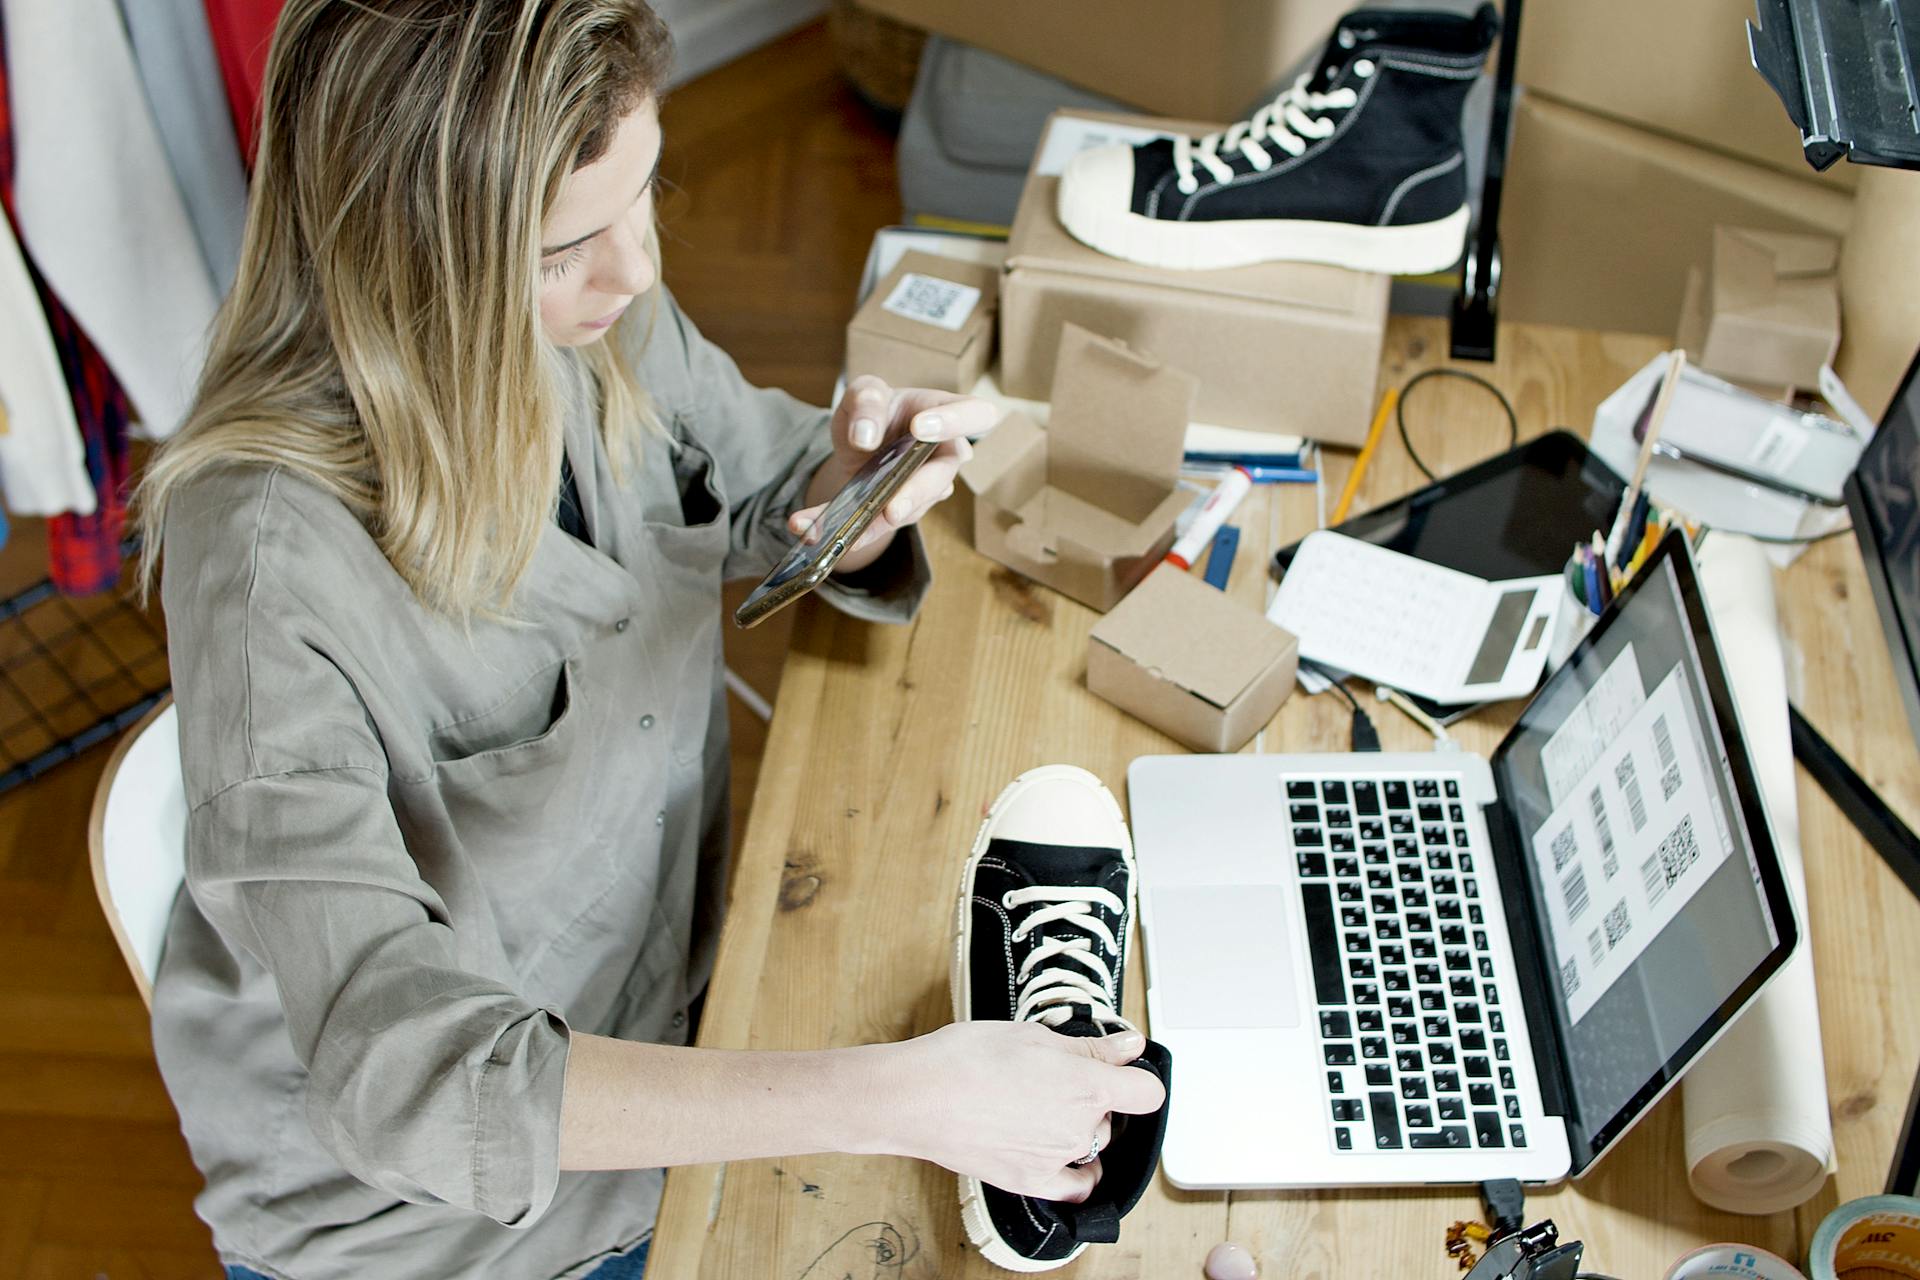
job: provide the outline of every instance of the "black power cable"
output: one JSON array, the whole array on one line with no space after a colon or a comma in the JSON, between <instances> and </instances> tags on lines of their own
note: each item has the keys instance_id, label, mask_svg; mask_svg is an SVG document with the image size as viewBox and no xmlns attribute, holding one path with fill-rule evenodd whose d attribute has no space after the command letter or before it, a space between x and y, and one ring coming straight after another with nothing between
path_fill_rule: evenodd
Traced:
<instances>
[{"instance_id":1,"label":"black power cable","mask_svg":"<svg viewBox=\"0 0 1920 1280\"><path fill-rule=\"evenodd\" d=\"M1518 446L1517 415L1510 401L1500 389L1488 380L1474 373L1445 367L1437 367L1417 373L1405 383L1401 389L1396 407L1396 422L1399 434L1410 460L1429 481L1437 481L1439 477L1423 462L1412 445L1405 417L1406 404L1414 388L1430 379L1442 377L1457 378L1477 385L1487 390L1496 398L1507 419L1509 431L1508 449Z\"/></svg>"}]
</instances>

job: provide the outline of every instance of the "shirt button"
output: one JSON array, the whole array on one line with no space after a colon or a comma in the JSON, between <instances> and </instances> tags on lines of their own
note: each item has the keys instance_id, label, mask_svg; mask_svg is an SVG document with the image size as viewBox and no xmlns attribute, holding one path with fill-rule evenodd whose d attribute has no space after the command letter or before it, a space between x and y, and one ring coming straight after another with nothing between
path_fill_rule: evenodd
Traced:
<instances>
[{"instance_id":1,"label":"shirt button","mask_svg":"<svg viewBox=\"0 0 1920 1280\"><path fill-rule=\"evenodd\" d=\"M639 722L640 727L644 730L650 730L653 726L655 722L654 716L650 714L643 714Z\"/></svg>"},{"instance_id":2,"label":"shirt button","mask_svg":"<svg viewBox=\"0 0 1920 1280\"><path fill-rule=\"evenodd\" d=\"M663 827L666 815L664 809L656 813L656 827Z\"/></svg>"},{"instance_id":3,"label":"shirt button","mask_svg":"<svg viewBox=\"0 0 1920 1280\"><path fill-rule=\"evenodd\" d=\"M624 633L629 627L629 619L623 618L614 623L614 630L618 633Z\"/></svg>"},{"instance_id":4,"label":"shirt button","mask_svg":"<svg viewBox=\"0 0 1920 1280\"><path fill-rule=\"evenodd\" d=\"M684 1028L687 1023L687 1014L683 1011L675 1014L672 1020L672 1025L676 1030Z\"/></svg>"}]
</instances>

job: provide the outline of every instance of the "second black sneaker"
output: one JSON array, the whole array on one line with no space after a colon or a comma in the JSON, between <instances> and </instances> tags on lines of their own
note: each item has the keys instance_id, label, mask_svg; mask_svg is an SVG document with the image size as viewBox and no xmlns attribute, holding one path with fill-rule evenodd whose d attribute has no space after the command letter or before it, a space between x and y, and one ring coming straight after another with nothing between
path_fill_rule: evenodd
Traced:
<instances>
[{"instance_id":1,"label":"second black sneaker","mask_svg":"<svg viewBox=\"0 0 1920 1280\"><path fill-rule=\"evenodd\" d=\"M1468 223L1461 117L1463 103L1500 28L1494 7L1484 3L1476 13L1356 10L1341 20L1316 66L1253 116L1220 133L1093 149L1074 157L1060 177L1057 211L1064 227L1084 243L1112 257L1174 269L1225 268L1275 260L1322 262L1372 272L1415 274L1446 269L1460 258Z\"/></svg>"},{"instance_id":2,"label":"second black sneaker","mask_svg":"<svg viewBox=\"0 0 1920 1280\"><path fill-rule=\"evenodd\" d=\"M952 994L955 1020L1034 1021L1062 1034L1096 1037L1135 1029L1120 1013L1127 934L1134 916L1133 861L1130 836L1114 797L1094 775L1073 766L1053 765L1029 770L1004 789L989 811L963 871L957 905ZM1112 1116L1111 1136L1099 1155L1102 1175L1085 1203L1068 1204L1012 1194L972 1178L961 1178L962 1219L969 1238L987 1260L1010 1271L1037 1272L1064 1266L1091 1244L1116 1241L1120 1220L1145 1192L1157 1168L1169 1107L1148 1116ZM1133 1067L1155 1073L1170 1090L1170 1056L1150 1040Z\"/></svg>"}]
</instances>

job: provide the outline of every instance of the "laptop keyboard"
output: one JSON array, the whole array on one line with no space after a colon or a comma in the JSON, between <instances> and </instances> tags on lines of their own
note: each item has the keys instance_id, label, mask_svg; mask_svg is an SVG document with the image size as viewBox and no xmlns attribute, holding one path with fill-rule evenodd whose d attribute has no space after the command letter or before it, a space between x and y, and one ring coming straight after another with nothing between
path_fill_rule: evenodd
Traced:
<instances>
[{"instance_id":1,"label":"laptop keyboard","mask_svg":"<svg viewBox=\"0 0 1920 1280\"><path fill-rule=\"evenodd\" d=\"M1286 779L1284 785L1303 896L1335 1148L1355 1152L1524 1148L1527 1141L1478 880L1493 868L1477 866L1457 780L1368 778Z\"/></svg>"}]
</instances>

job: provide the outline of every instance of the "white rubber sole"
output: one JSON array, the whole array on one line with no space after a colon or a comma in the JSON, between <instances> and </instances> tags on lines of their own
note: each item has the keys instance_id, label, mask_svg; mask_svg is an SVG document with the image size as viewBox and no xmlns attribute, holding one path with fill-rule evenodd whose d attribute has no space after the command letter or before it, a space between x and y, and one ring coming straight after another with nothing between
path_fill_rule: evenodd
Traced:
<instances>
[{"instance_id":1,"label":"white rubber sole","mask_svg":"<svg viewBox=\"0 0 1920 1280\"><path fill-rule=\"evenodd\" d=\"M1117 207L1097 189L1061 181L1057 208L1061 222L1075 238L1107 255L1146 265L1181 270L1225 269L1272 261L1318 262L1363 271L1400 275L1414 275L1447 270L1461 259L1470 212L1465 205L1443 219L1429 223L1383 227L1300 220L1173 221L1141 216L1122 205Z\"/></svg>"},{"instance_id":2,"label":"white rubber sole","mask_svg":"<svg viewBox=\"0 0 1920 1280\"><path fill-rule=\"evenodd\" d=\"M950 996L954 1021L971 1020L970 991L966 979L971 939L971 902L978 863L990 841L996 817L1022 792L1038 782L1069 778L1094 788L1115 820L1122 858L1130 873L1127 906L1129 927L1136 916L1136 897L1133 886L1134 858L1130 832L1116 799L1095 774L1071 765L1046 765L1022 773L997 796L983 820L964 865L955 902L955 944L950 965ZM1061 1259L1037 1261L1022 1256L1007 1245L994 1230L979 1178L959 1177L959 1194L962 1222L969 1241L989 1263L1013 1272L1034 1273L1061 1268L1079 1257L1087 1247L1084 1243Z\"/></svg>"}]
</instances>

